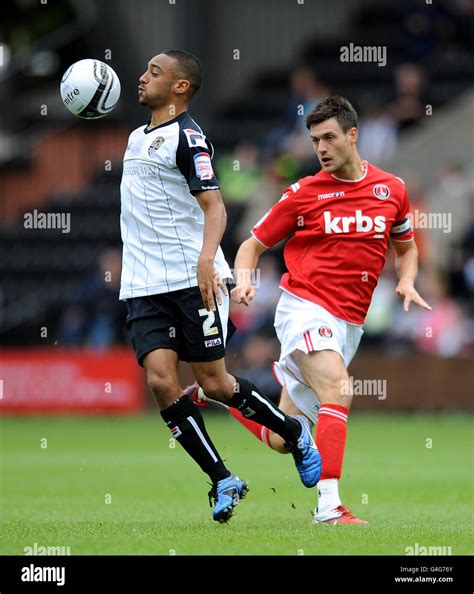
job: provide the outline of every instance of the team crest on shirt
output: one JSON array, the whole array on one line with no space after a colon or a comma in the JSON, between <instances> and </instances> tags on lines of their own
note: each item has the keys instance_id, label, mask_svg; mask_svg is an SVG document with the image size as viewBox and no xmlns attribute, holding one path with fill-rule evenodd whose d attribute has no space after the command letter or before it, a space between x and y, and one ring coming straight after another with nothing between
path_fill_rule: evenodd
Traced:
<instances>
[{"instance_id":1,"label":"team crest on shirt","mask_svg":"<svg viewBox=\"0 0 474 594\"><path fill-rule=\"evenodd\" d=\"M321 336L325 338L330 338L333 336L333 332L332 331L329 327L325 326L321 326L318 331L320 335Z\"/></svg>"},{"instance_id":2,"label":"team crest on shirt","mask_svg":"<svg viewBox=\"0 0 474 594\"><path fill-rule=\"evenodd\" d=\"M373 192L376 197L381 200L386 200L390 195L390 190L388 186L384 184L375 184L373 188Z\"/></svg>"},{"instance_id":3,"label":"team crest on shirt","mask_svg":"<svg viewBox=\"0 0 474 594\"><path fill-rule=\"evenodd\" d=\"M151 157L161 146L165 141L165 137L159 136L152 142L148 149L148 155Z\"/></svg>"}]
</instances>

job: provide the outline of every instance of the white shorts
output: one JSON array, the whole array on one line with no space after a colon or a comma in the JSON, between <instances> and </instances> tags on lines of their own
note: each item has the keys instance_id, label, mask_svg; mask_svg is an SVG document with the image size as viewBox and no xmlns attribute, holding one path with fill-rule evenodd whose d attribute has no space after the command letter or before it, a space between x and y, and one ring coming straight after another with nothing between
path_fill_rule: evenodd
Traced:
<instances>
[{"instance_id":1,"label":"white shorts","mask_svg":"<svg viewBox=\"0 0 474 594\"><path fill-rule=\"evenodd\" d=\"M281 352L279 361L274 367L274 372L280 383L284 382L290 397L294 403L312 422L316 424L320 403L318 397L306 382L292 355L296 349L307 354L311 352L325 350L332 350L340 354L347 369L356 352L363 334L362 325L352 324L336 317L321 306L296 296L284 290L276 307L275 324L276 333L281 345Z\"/></svg>"}]
</instances>

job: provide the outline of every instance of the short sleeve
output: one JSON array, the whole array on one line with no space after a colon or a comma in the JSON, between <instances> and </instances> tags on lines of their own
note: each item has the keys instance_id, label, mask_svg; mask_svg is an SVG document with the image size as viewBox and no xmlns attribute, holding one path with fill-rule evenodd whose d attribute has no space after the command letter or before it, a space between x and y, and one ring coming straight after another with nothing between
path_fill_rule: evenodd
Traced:
<instances>
[{"instance_id":1,"label":"short sleeve","mask_svg":"<svg viewBox=\"0 0 474 594\"><path fill-rule=\"evenodd\" d=\"M276 244L296 230L297 226L297 217L295 205L295 194L291 187L286 189L279 201L258 221L251 231L256 240L266 247L269 248Z\"/></svg>"},{"instance_id":2,"label":"short sleeve","mask_svg":"<svg viewBox=\"0 0 474 594\"><path fill-rule=\"evenodd\" d=\"M391 240L402 242L414 240L414 234L411 217L409 210L410 207L409 202L408 193L405 187L399 210L396 219L391 228L390 235Z\"/></svg>"},{"instance_id":3,"label":"short sleeve","mask_svg":"<svg viewBox=\"0 0 474 594\"><path fill-rule=\"evenodd\" d=\"M211 143L201 131L191 128L180 129L178 145L176 155L176 164L179 169L185 178L191 193L196 193L202 191L218 189L219 186L212 167L213 148Z\"/></svg>"}]
</instances>

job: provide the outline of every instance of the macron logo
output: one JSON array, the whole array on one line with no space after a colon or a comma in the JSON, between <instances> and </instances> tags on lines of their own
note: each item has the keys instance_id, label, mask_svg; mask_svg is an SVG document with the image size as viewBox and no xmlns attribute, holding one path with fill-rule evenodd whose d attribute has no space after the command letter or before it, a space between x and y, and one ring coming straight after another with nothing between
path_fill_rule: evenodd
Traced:
<instances>
[{"instance_id":1,"label":"macron logo","mask_svg":"<svg viewBox=\"0 0 474 594\"><path fill-rule=\"evenodd\" d=\"M317 197L318 200L322 200L335 197L343 197L345 196L345 192L343 191L338 191L334 192L321 194L320 193Z\"/></svg>"},{"instance_id":2,"label":"macron logo","mask_svg":"<svg viewBox=\"0 0 474 594\"><path fill-rule=\"evenodd\" d=\"M351 231L360 232L368 232L373 230L377 232L383 232L386 228L385 216L379 215L373 219L369 216L363 215L361 210L355 210L355 216L343 217L332 217L331 212L329 211L324 211L325 234L338 233L350 233Z\"/></svg>"}]
</instances>

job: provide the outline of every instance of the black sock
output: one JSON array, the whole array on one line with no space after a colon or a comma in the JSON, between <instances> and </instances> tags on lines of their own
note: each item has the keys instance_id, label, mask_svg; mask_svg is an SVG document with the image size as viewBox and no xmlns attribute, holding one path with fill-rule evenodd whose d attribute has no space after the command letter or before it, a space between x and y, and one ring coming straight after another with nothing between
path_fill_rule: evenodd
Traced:
<instances>
[{"instance_id":1,"label":"black sock","mask_svg":"<svg viewBox=\"0 0 474 594\"><path fill-rule=\"evenodd\" d=\"M222 460L208 435L201 414L198 409L190 399L186 396L182 396L169 407L161 412L161 415L166 424L171 430L173 436L211 479L213 484L227 477L231 474L226 468Z\"/></svg>"},{"instance_id":2,"label":"black sock","mask_svg":"<svg viewBox=\"0 0 474 594\"><path fill-rule=\"evenodd\" d=\"M283 437L290 446L296 445L301 432L301 425L297 420L290 417L284 413L262 394L254 384L246 379L235 376L236 383L235 388L235 392L231 400L226 403L230 407L237 408L244 417L249 418L273 431Z\"/></svg>"}]
</instances>

